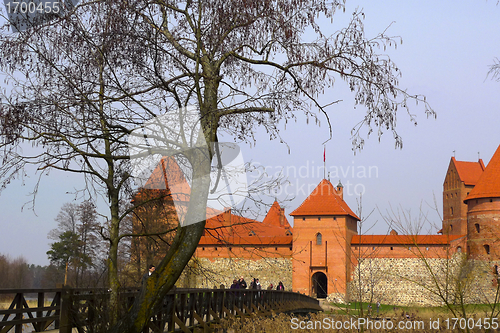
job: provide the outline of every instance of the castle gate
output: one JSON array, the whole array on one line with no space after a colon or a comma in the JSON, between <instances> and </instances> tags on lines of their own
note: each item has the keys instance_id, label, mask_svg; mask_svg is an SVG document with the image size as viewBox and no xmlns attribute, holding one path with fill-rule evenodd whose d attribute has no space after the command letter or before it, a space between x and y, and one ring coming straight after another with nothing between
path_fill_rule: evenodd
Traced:
<instances>
[{"instance_id":1,"label":"castle gate","mask_svg":"<svg viewBox=\"0 0 500 333\"><path fill-rule=\"evenodd\" d=\"M327 276L322 272L317 272L312 275L311 280L312 278L312 296L314 296L318 298L325 298L328 296L328 292L327 287L328 283Z\"/></svg>"}]
</instances>

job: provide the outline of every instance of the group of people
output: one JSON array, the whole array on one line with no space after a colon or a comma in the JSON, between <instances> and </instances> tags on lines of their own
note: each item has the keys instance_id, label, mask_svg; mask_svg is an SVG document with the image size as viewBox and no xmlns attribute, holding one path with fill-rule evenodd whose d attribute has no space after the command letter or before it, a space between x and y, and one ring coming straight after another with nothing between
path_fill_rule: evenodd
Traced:
<instances>
[{"instance_id":1,"label":"group of people","mask_svg":"<svg viewBox=\"0 0 500 333\"><path fill-rule=\"evenodd\" d=\"M247 289L251 289L262 290L262 287L260 283L258 278L253 278L252 282L251 282L249 288L243 276L241 276L239 280L234 279L230 289ZM155 265L149 265L148 270L143 276L141 283L145 284L148 278L152 275L155 270ZM280 280L276 289L277 290L285 291L285 289L283 284ZM272 282L267 288L267 290L273 290L274 288Z\"/></svg>"},{"instance_id":2,"label":"group of people","mask_svg":"<svg viewBox=\"0 0 500 333\"><path fill-rule=\"evenodd\" d=\"M251 289L261 290L262 288L258 278L253 278L252 283L251 281L250 286L247 286L247 284L242 275L239 279L234 279L230 289L248 289L246 288ZM284 291L285 289L283 284L280 280L275 290L279 290ZM274 288L273 284L271 283L267 288L267 290L273 290Z\"/></svg>"}]
</instances>

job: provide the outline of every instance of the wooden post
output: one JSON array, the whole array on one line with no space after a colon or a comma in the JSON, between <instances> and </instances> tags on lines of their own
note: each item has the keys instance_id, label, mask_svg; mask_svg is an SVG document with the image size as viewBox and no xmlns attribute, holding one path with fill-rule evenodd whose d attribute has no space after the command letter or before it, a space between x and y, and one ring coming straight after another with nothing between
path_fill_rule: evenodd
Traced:
<instances>
[{"instance_id":1,"label":"wooden post","mask_svg":"<svg viewBox=\"0 0 500 333\"><path fill-rule=\"evenodd\" d=\"M60 320L59 333L72 333L72 305L73 307L72 300L72 290L64 286L61 292L61 301Z\"/></svg>"},{"instance_id":2,"label":"wooden post","mask_svg":"<svg viewBox=\"0 0 500 333\"><path fill-rule=\"evenodd\" d=\"M15 298L16 306L15 305L16 310L20 310L23 309L23 304L24 296L22 292L18 293L17 293ZM15 333L22 333L22 324L16 324L15 327ZM15 315L15 320L19 320L23 319L23 313L20 312Z\"/></svg>"},{"instance_id":3,"label":"wooden post","mask_svg":"<svg viewBox=\"0 0 500 333\"><path fill-rule=\"evenodd\" d=\"M38 308L41 308L45 306L45 296L44 292L38 292L38 296L37 303ZM36 331L42 331L42 325L45 323L41 322L37 322L39 323L36 323ZM43 311L37 311L36 313L36 317L38 318L42 318L43 316Z\"/></svg>"}]
</instances>

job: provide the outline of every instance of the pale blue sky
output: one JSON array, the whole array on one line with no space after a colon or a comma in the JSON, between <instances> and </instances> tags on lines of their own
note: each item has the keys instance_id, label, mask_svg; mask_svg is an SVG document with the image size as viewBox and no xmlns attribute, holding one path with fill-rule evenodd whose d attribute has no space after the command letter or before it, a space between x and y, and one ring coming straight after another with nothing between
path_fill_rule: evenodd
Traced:
<instances>
[{"instance_id":1,"label":"pale blue sky","mask_svg":"<svg viewBox=\"0 0 500 333\"><path fill-rule=\"evenodd\" d=\"M458 160L476 161L479 153L486 164L500 143L500 106L499 83L487 78L488 69L495 57L500 57L500 7L493 1L395 1L348 1L346 13L337 16L331 32L341 28L356 7L364 8L367 35L372 36L390 26L387 34L402 36L403 42L397 49L387 51L402 71L401 85L413 93L425 94L438 115L437 119L426 119L421 106L411 108L418 118L418 126L413 126L402 112L398 117L398 130L404 141L403 150L395 150L391 133L386 133L379 142L375 136L370 137L362 151L354 155L351 149L350 130L363 116L362 108L354 109L351 95L342 82L338 82L334 90L326 92L329 97L344 100L330 109L334 138L326 144L327 166L331 171L338 170L342 183L351 185L351 191L364 189L363 206L365 213L377 207L382 213L391 207L410 209L416 217L422 201L431 203L435 194L440 210L442 203L442 184L453 150ZM67 193L83 185L76 176L55 171L42 179L35 207L36 215L30 210L21 211L22 204L27 202L34 183L33 169L29 171L23 187L21 181L15 181L0 195L0 253L16 257L22 254L30 263L48 264L46 252L49 248L47 234L57 224L54 220L62 204L71 201L75 196ZM244 158L274 170L281 166L289 169L289 180L294 186L285 189L297 197L286 206L286 214L295 209L322 178L322 174L318 175L317 168L323 165L323 143L329 136L324 118L320 126L305 122L304 117L299 116L297 123L289 123L281 133L292 150L276 141L269 142L265 133L258 133L256 147L244 147ZM367 226L376 223L372 233L385 233L388 228L376 211L367 222ZM345 195L345 201L356 210L356 196ZM363 177L359 172L372 166L372 175ZM430 216L439 224L437 216L431 212ZM331 182L336 184L340 177L332 177ZM435 232L429 225L425 231ZM293 178L294 167L298 176ZM353 166L357 172L352 176Z\"/></svg>"}]
</instances>

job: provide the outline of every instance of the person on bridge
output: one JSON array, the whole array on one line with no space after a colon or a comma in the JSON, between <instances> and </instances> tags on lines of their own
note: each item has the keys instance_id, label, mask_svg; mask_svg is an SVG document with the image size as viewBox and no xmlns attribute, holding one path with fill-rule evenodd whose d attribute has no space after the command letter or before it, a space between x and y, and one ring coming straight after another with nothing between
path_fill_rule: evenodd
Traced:
<instances>
[{"instance_id":1,"label":"person on bridge","mask_svg":"<svg viewBox=\"0 0 500 333\"><path fill-rule=\"evenodd\" d=\"M279 283L276 289L279 290L284 291L285 289L283 284L280 280Z\"/></svg>"},{"instance_id":2,"label":"person on bridge","mask_svg":"<svg viewBox=\"0 0 500 333\"><path fill-rule=\"evenodd\" d=\"M239 290L240 289L245 289L247 288L247 284L244 279L243 276L241 276L238 282L240 286Z\"/></svg>"},{"instance_id":3,"label":"person on bridge","mask_svg":"<svg viewBox=\"0 0 500 333\"><path fill-rule=\"evenodd\" d=\"M144 285L149 277L150 277L155 270L155 266L153 265L149 265L148 272L145 273L142 278L141 284Z\"/></svg>"},{"instance_id":4,"label":"person on bridge","mask_svg":"<svg viewBox=\"0 0 500 333\"><path fill-rule=\"evenodd\" d=\"M231 289L240 289L240 285L236 279L234 279L232 284L230 288Z\"/></svg>"}]
</instances>

